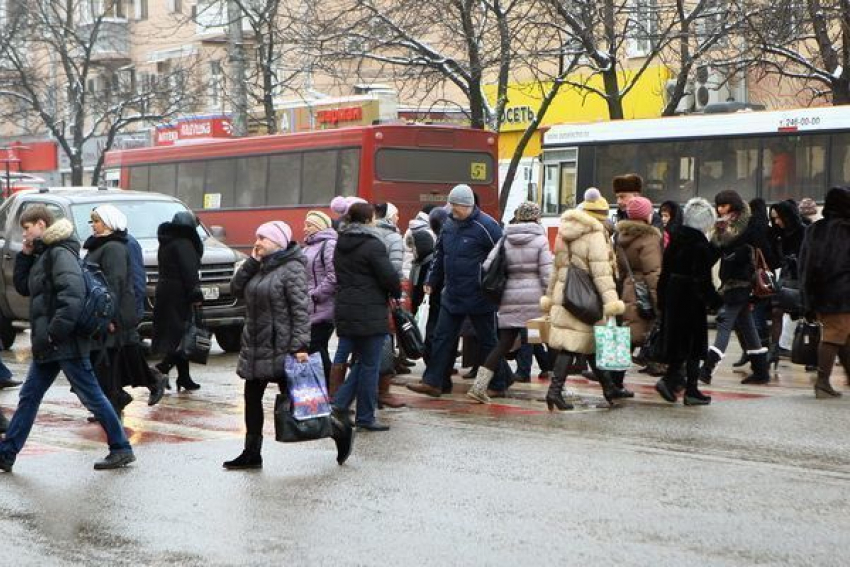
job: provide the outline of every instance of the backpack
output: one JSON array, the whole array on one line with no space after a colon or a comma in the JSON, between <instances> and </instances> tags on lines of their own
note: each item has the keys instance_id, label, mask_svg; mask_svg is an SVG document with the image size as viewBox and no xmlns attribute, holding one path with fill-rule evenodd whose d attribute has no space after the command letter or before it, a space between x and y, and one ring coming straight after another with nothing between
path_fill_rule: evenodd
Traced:
<instances>
[{"instance_id":1,"label":"backpack","mask_svg":"<svg viewBox=\"0 0 850 567\"><path fill-rule=\"evenodd\" d=\"M99 336L104 337L108 334L109 324L114 320L116 312L116 302L109 289L104 275L99 265L82 260L79 260L85 289L85 295L80 313L76 324L75 331L82 336L89 337Z\"/></svg>"},{"instance_id":2,"label":"backpack","mask_svg":"<svg viewBox=\"0 0 850 567\"><path fill-rule=\"evenodd\" d=\"M102 339L107 336L109 324L114 320L117 310L115 299L109 289L104 275L99 265L89 262L77 257L76 259L80 267L85 292L80 313L76 322L74 332L84 337L91 338L99 335ZM52 262L47 269L49 275L52 279ZM48 254L48 259L53 259Z\"/></svg>"}]
</instances>

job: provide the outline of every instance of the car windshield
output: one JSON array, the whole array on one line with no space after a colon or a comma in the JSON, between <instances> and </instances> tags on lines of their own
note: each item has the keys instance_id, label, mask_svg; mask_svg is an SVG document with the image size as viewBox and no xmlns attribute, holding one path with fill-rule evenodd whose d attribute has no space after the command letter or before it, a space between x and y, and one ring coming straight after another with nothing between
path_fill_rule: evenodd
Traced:
<instances>
[{"instance_id":1,"label":"car windshield","mask_svg":"<svg viewBox=\"0 0 850 567\"><path fill-rule=\"evenodd\" d=\"M175 213L188 210L182 203L171 201L147 201L141 200L120 200L99 202L97 206L108 203L113 205L123 212L128 220L128 232L137 239L156 239L159 225L172 219ZM88 203L72 205L71 209L73 220L77 233L83 240L92 233L89 223L94 204ZM200 238L206 239L208 234L202 224L197 227Z\"/></svg>"}]
</instances>

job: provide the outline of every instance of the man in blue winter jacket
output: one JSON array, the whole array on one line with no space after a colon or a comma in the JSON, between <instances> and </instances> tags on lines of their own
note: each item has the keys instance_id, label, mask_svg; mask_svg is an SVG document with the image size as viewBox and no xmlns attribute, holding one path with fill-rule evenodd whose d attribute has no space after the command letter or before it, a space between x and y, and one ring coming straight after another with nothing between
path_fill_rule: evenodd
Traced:
<instances>
[{"instance_id":1,"label":"man in blue winter jacket","mask_svg":"<svg viewBox=\"0 0 850 567\"><path fill-rule=\"evenodd\" d=\"M408 385L409 390L435 397L441 397L443 377L447 374L454 360L456 342L464 319L468 317L475 329L480 346L480 355L485 356L495 347L497 340L496 305L484 298L481 288L481 271L483 262L502 236L502 229L496 221L477 207L472 189L467 185L462 184L454 187L449 194L448 201L451 212L443 227L437 242L430 274L423 289L426 294L430 294L432 288L442 288L440 311L430 357L421 383Z\"/></svg>"}]
</instances>

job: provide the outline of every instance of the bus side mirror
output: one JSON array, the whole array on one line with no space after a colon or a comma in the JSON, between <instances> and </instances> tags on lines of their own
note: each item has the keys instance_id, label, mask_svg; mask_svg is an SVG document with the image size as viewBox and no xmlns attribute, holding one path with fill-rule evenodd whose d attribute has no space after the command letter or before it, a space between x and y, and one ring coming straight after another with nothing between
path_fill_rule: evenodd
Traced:
<instances>
[{"instance_id":1,"label":"bus side mirror","mask_svg":"<svg viewBox=\"0 0 850 567\"><path fill-rule=\"evenodd\" d=\"M210 231L211 235L221 242L225 242L226 238L226 229L222 226L216 225L210 226Z\"/></svg>"}]
</instances>

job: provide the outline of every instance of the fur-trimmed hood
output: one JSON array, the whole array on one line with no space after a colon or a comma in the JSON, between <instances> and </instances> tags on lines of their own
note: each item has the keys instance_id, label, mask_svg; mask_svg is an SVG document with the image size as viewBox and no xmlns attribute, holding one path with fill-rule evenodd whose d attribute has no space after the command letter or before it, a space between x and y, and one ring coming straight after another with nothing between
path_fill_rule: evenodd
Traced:
<instances>
[{"instance_id":1,"label":"fur-trimmed hood","mask_svg":"<svg viewBox=\"0 0 850 567\"><path fill-rule=\"evenodd\" d=\"M728 222L724 220L719 219L715 225L715 229L712 238L712 242L721 247L727 247L737 239L744 234L750 222L751 214L748 204L744 203L743 209L737 217Z\"/></svg>"},{"instance_id":2,"label":"fur-trimmed hood","mask_svg":"<svg viewBox=\"0 0 850 567\"><path fill-rule=\"evenodd\" d=\"M635 240L642 237L649 236L653 236L659 239L661 238L661 232L655 227L644 222L628 220L621 220L616 225L616 229L618 236L618 243L625 247Z\"/></svg>"},{"instance_id":3,"label":"fur-trimmed hood","mask_svg":"<svg viewBox=\"0 0 850 567\"><path fill-rule=\"evenodd\" d=\"M586 234L594 232L605 232L605 228L603 224L588 213L578 209L571 209L563 213L560 220L559 235L564 241L569 242L576 240Z\"/></svg>"},{"instance_id":4,"label":"fur-trimmed hood","mask_svg":"<svg viewBox=\"0 0 850 567\"><path fill-rule=\"evenodd\" d=\"M68 219L62 218L55 222L43 232L41 239L45 245L49 246L61 241L68 239L74 234L74 226Z\"/></svg>"}]
</instances>

